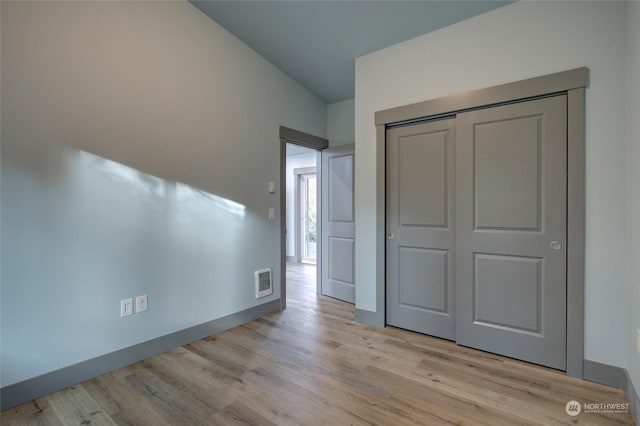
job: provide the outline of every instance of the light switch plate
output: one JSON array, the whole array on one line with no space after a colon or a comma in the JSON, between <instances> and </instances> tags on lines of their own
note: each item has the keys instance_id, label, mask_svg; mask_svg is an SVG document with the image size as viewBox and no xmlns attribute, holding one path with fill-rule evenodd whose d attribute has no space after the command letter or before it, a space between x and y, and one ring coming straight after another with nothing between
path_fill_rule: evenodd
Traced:
<instances>
[{"instance_id":1,"label":"light switch plate","mask_svg":"<svg viewBox=\"0 0 640 426\"><path fill-rule=\"evenodd\" d=\"M129 299L125 299L121 300L121 317L129 316L133 314L133 299L131 298L127 298Z\"/></svg>"},{"instance_id":2,"label":"light switch plate","mask_svg":"<svg viewBox=\"0 0 640 426\"><path fill-rule=\"evenodd\" d=\"M268 192L271 193L275 193L276 188L275 186L275 182L273 181L269 181L268 184Z\"/></svg>"},{"instance_id":3,"label":"light switch plate","mask_svg":"<svg viewBox=\"0 0 640 426\"><path fill-rule=\"evenodd\" d=\"M636 329L637 335L636 347L637 349L638 355L640 355L640 329Z\"/></svg>"},{"instance_id":4,"label":"light switch plate","mask_svg":"<svg viewBox=\"0 0 640 426\"><path fill-rule=\"evenodd\" d=\"M268 213L268 218L271 219L275 219L275 208L269 208Z\"/></svg>"}]
</instances>

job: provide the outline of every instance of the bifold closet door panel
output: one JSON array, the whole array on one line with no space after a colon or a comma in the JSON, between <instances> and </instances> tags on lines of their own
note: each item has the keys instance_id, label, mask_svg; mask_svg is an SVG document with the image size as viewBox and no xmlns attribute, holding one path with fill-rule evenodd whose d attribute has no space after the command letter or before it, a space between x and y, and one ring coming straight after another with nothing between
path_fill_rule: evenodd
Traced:
<instances>
[{"instance_id":1,"label":"bifold closet door panel","mask_svg":"<svg viewBox=\"0 0 640 426\"><path fill-rule=\"evenodd\" d=\"M566 195L567 152L566 96L558 96L459 114L456 119L456 312L456 341L460 344L564 370L566 365Z\"/></svg>"},{"instance_id":2,"label":"bifold closet door panel","mask_svg":"<svg viewBox=\"0 0 640 426\"><path fill-rule=\"evenodd\" d=\"M389 129L387 133L387 221L386 225L387 237L386 253L387 257L387 287L386 304L387 324L448 339L455 340L455 271L453 247L454 243L455 200L455 121L448 119Z\"/></svg>"}]
</instances>

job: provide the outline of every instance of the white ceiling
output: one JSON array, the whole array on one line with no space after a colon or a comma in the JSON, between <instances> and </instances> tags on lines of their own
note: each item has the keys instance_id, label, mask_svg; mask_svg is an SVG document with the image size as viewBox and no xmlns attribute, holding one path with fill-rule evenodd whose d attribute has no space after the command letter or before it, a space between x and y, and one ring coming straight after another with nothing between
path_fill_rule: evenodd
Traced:
<instances>
[{"instance_id":1,"label":"white ceiling","mask_svg":"<svg viewBox=\"0 0 640 426\"><path fill-rule=\"evenodd\" d=\"M294 1L211 1L189 0L197 7L253 49L327 103L332 103L354 97L355 71L355 58L480 14L507 4L512 1L486 1L482 0L462 1L410 1L396 0L374 1L363 0L339 1L300 0Z\"/></svg>"}]
</instances>

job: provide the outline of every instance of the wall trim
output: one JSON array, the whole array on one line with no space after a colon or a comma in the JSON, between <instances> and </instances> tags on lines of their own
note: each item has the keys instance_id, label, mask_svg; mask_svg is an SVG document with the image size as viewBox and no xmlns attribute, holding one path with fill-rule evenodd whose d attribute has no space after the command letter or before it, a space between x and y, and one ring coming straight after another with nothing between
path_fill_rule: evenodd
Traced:
<instances>
[{"instance_id":1,"label":"wall trim","mask_svg":"<svg viewBox=\"0 0 640 426\"><path fill-rule=\"evenodd\" d=\"M583 379L605 385L622 389L624 384L625 370L624 368L588 360L583 360Z\"/></svg>"},{"instance_id":2,"label":"wall trim","mask_svg":"<svg viewBox=\"0 0 640 426\"><path fill-rule=\"evenodd\" d=\"M378 312L369 311L357 308L355 308L354 313L354 320L358 322L367 324L372 325L376 327L383 328L385 327L385 319L383 313L382 315Z\"/></svg>"},{"instance_id":3,"label":"wall trim","mask_svg":"<svg viewBox=\"0 0 640 426\"><path fill-rule=\"evenodd\" d=\"M585 121L585 88L577 88L567 91L567 232L567 283L566 323L567 331L566 342L567 358L566 373L573 377L582 377L583 370L584 344L584 303L585 263Z\"/></svg>"},{"instance_id":4,"label":"wall trim","mask_svg":"<svg viewBox=\"0 0 640 426\"><path fill-rule=\"evenodd\" d=\"M624 379L623 388L624 393L626 399L629 404L629 410L634 419L635 425L640 426L640 398L638 393L633 384L629 375L628 370L625 369L623 379Z\"/></svg>"},{"instance_id":5,"label":"wall trim","mask_svg":"<svg viewBox=\"0 0 640 426\"><path fill-rule=\"evenodd\" d=\"M80 383L98 376L121 368L203 338L212 335L280 310L280 300L276 299L267 303L260 305L217 319L135 345L44 374L21 382L6 386L0 389L0 409L4 410Z\"/></svg>"},{"instance_id":6,"label":"wall trim","mask_svg":"<svg viewBox=\"0 0 640 426\"><path fill-rule=\"evenodd\" d=\"M386 164L386 129L385 125L376 125L376 191L377 193L375 211L376 215L376 309L383 324L386 325L386 228Z\"/></svg>"},{"instance_id":7,"label":"wall trim","mask_svg":"<svg viewBox=\"0 0 640 426\"><path fill-rule=\"evenodd\" d=\"M504 84L443 97L379 111L375 113L375 125L385 125L391 123L396 123L414 119L457 112L466 109L484 107L504 102L560 92L565 92L569 90L586 87L588 83L588 68L583 67Z\"/></svg>"},{"instance_id":8,"label":"wall trim","mask_svg":"<svg viewBox=\"0 0 640 426\"><path fill-rule=\"evenodd\" d=\"M614 366L584 359L583 364L583 379L589 381L621 389L624 393L625 398L629 405L629 411L633 417L635 424L640 426L640 398L636 389L635 389L628 372L626 368Z\"/></svg>"},{"instance_id":9,"label":"wall trim","mask_svg":"<svg viewBox=\"0 0 640 426\"><path fill-rule=\"evenodd\" d=\"M329 144L327 139L316 136L293 129L282 126L279 127L279 136L287 142L306 147L318 150L320 150L328 148Z\"/></svg>"},{"instance_id":10,"label":"wall trim","mask_svg":"<svg viewBox=\"0 0 640 426\"><path fill-rule=\"evenodd\" d=\"M296 263L297 261L296 256L286 256L286 261L290 263Z\"/></svg>"}]
</instances>

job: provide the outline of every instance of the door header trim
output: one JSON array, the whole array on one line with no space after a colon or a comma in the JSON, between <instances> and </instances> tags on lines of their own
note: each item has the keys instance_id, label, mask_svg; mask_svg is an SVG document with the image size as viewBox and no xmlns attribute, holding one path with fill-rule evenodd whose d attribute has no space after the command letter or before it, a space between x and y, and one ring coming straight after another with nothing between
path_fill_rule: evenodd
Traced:
<instances>
[{"instance_id":1,"label":"door header trim","mask_svg":"<svg viewBox=\"0 0 640 426\"><path fill-rule=\"evenodd\" d=\"M286 142L318 150L322 150L328 148L329 144L328 140L320 137L282 126L279 126L279 137Z\"/></svg>"},{"instance_id":2,"label":"door header trim","mask_svg":"<svg viewBox=\"0 0 640 426\"><path fill-rule=\"evenodd\" d=\"M491 106L495 104L555 93L559 93L578 88L584 88L588 86L589 74L587 66L538 77L452 95L430 100L384 110L375 113L375 125L385 125L437 115L449 114L465 109Z\"/></svg>"}]
</instances>

